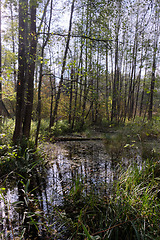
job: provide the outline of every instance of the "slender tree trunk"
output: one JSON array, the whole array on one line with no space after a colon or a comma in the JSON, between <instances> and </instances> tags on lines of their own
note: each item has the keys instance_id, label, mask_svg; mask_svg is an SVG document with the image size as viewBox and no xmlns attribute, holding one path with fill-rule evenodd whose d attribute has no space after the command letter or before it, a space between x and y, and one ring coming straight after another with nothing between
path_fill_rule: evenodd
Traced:
<instances>
[{"instance_id":1,"label":"slender tree trunk","mask_svg":"<svg viewBox=\"0 0 160 240\"><path fill-rule=\"evenodd\" d=\"M153 104L154 86L155 88L155 78L156 62L156 49L154 49L155 52L153 58L152 73L151 83L150 92L149 106L148 115L148 119L151 120L152 120Z\"/></svg>"},{"instance_id":2,"label":"slender tree trunk","mask_svg":"<svg viewBox=\"0 0 160 240\"><path fill-rule=\"evenodd\" d=\"M145 67L145 72L143 81L143 85L141 98L140 105L140 115L139 113L140 117L142 115L143 105L144 96L145 92L146 78L147 71L147 67Z\"/></svg>"},{"instance_id":3,"label":"slender tree trunk","mask_svg":"<svg viewBox=\"0 0 160 240\"><path fill-rule=\"evenodd\" d=\"M83 40L81 37L81 41L80 50L81 51L80 58L79 66L80 72L80 81L79 86L80 84L79 95L79 111L81 112L82 103L82 99L83 85L83 47L84 45ZM82 10L82 24L84 24L84 10Z\"/></svg>"},{"instance_id":4,"label":"slender tree trunk","mask_svg":"<svg viewBox=\"0 0 160 240\"><path fill-rule=\"evenodd\" d=\"M55 70L53 75L52 73L51 75L52 69L51 70L52 62L52 58L51 51L49 48L50 58L50 74L49 78L50 80L51 94L51 98L50 113L50 121L51 121L53 109L54 97L56 101L56 87L55 80L56 82L55 74ZM52 79L53 76L53 81Z\"/></svg>"},{"instance_id":5,"label":"slender tree trunk","mask_svg":"<svg viewBox=\"0 0 160 240\"><path fill-rule=\"evenodd\" d=\"M73 114L72 121L71 129L73 130L74 128L75 119L76 115L77 107L78 91L78 75L77 73L76 80L75 85L76 83L75 87L75 91L74 104Z\"/></svg>"},{"instance_id":6,"label":"slender tree trunk","mask_svg":"<svg viewBox=\"0 0 160 240\"><path fill-rule=\"evenodd\" d=\"M70 99L69 104L69 123L71 126L72 114L72 106L73 92L73 79L74 75L73 66L71 69L71 78L69 92L70 90L70 97L69 101Z\"/></svg>"},{"instance_id":7,"label":"slender tree trunk","mask_svg":"<svg viewBox=\"0 0 160 240\"><path fill-rule=\"evenodd\" d=\"M43 38L43 42L41 54L41 59L40 70L38 90L38 99L37 114L38 120L36 132L35 143L36 148L38 144L38 137L40 128L41 120L41 89L42 85L43 69L44 54L44 50L49 40L50 33L50 29L52 16L52 10L53 0L51 0L50 15L49 23L48 26L48 30L46 39Z\"/></svg>"},{"instance_id":8,"label":"slender tree trunk","mask_svg":"<svg viewBox=\"0 0 160 240\"><path fill-rule=\"evenodd\" d=\"M114 69L113 56L113 51L111 48L111 79L110 83L111 81L110 88L110 92L111 92L113 88L114 76Z\"/></svg>"},{"instance_id":9,"label":"slender tree trunk","mask_svg":"<svg viewBox=\"0 0 160 240\"><path fill-rule=\"evenodd\" d=\"M81 127L83 127L85 120L85 113L87 100L89 89L89 85L87 89L88 75L88 39L86 39L85 44L85 71L84 80L83 95L82 106L81 123ZM89 23L89 7L87 4L86 17L86 24L85 29L86 27L86 32L88 35Z\"/></svg>"},{"instance_id":10,"label":"slender tree trunk","mask_svg":"<svg viewBox=\"0 0 160 240\"><path fill-rule=\"evenodd\" d=\"M143 52L144 44L143 46L144 38L144 34L142 37L142 44L141 59L140 68L138 78L137 92L136 97L135 107L134 118L135 119L137 111L138 105L139 95L140 89L141 75L142 68L143 66L142 67L143 63Z\"/></svg>"},{"instance_id":11,"label":"slender tree trunk","mask_svg":"<svg viewBox=\"0 0 160 240\"><path fill-rule=\"evenodd\" d=\"M80 96L79 109L80 111L81 106L81 102L82 86L82 71L81 73L82 69L82 60L83 46L81 42L81 48L80 46L81 50L79 60L79 64L77 72L76 80L75 85L75 94L74 103L73 116L71 129L73 130L74 128L75 119L76 115L77 108L78 92L78 86L79 72L81 72L80 81Z\"/></svg>"},{"instance_id":12,"label":"slender tree trunk","mask_svg":"<svg viewBox=\"0 0 160 240\"><path fill-rule=\"evenodd\" d=\"M14 26L13 13L12 4L10 1L10 7L11 15L11 19L12 33L12 48L14 56L15 54L15 42L14 33L14 28L13 30ZM14 79L15 91L16 89L16 83L17 85L16 80L16 63L14 59L13 61L13 71Z\"/></svg>"},{"instance_id":13,"label":"slender tree trunk","mask_svg":"<svg viewBox=\"0 0 160 240\"><path fill-rule=\"evenodd\" d=\"M109 110L108 106L109 92L109 86L108 71L108 46L106 46L106 114L108 122L109 120Z\"/></svg>"},{"instance_id":14,"label":"slender tree trunk","mask_svg":"<svg viewBox=\"0 0 160 240\"><path fill-rule=\"evenodd\" d=\"M81 123L81 128L84 124L84 122L85 112L86 106L87 94L88 96L87 91L87 75L88 59L88 47L86 43L85 55L86 53L85 58L85 69L84 84L83 99L82 108ZM86 41L87 43L87 40Z\"/></svg>"},{"instance_id":15,"label":"slender tree trunk","mask_svg":"<svg viewBox=\"0 0 160 240\"><path fill-rule=\"evenodd\" d=\"M127 94L128 82L128 78L127 80L128 76L127 71L127 65L128 67L127 62L127 54L126 52L126 56L125 69L125 77L124 75L125 78L124 83L125 81L124 85L125 83L124 96L124 109L123 122L125 122L127 113Z\"/></svg>"},{"instance_id":16,"label":"slender tree trunk","mask_svg":"<svg viewBox=\"0 0 160 240\"><path fill-rule=\"evenodd\" d=\"M100 59L99 61L100 56L99 51L99 45L98 45L97 60L97 67L96 76L97 74L96 79L96 92L95 107L95 118L94 120L96 124L98 122L99 110L99 85L100 73L99 66L100 62L99 64ZM100 117L99 118L100 120Z\"/></svg>"},{"instance_id":17,"label":"slender tree trunk","mask_svg":"<svg viewBox=\"0 0 160 240\"><path fill-rule=\"evenodd\" d=\"M74 9L74 6L75 0L72 1L71 11L69 27L68 33L66 46L64 55L62 67L61 76L58 88L58 92L57 93L55 105L53 113L53 115L50 122L49 129L53 126L55 119L56 118L59 104L60 97L62 88L63 82L64 77L63 77L65 70L66 62L69 46L71 34L72 25L72 21Z\"/></svg>"},{"instance_id":18,"label":"slender tree trunk","mask_svg":"<svg viewBox=\"0 0 160 240\"><path fill-rule=\"evenodd\" d=\"M80 81L79 86L80 84L79 97L79 111L81 111L82 103L82 99L83 85L83 60L80 65L80 70L81 68L80 73Z\"/></svg>"},{"instance_id":19,"label":"slender tree trunk","mask_svg":"<svg viewBox=\"0 0 160 240\"><path fill-rule=\"evenodd\" d=\"M41 120L41 88L42 84L43 68L43 63L41 63L40 66L39 80L38 89L38 99L37 112L37 116L38 122L36 132L35 143L36 148L38 144L38 137L40 128ZM41 58L43 62L44 52L44 48L43 46L42 51Z\"/></svg>"},{"instance_id":20,"label":"slender tree trunk","mask_svg":"<svg viewBox=\"0 0 160 240\"><path fill-rule=\"evenodd\" d=\"M155 84L155 80L156 64L157 48L158 44L159 34L159 13L156 8L155 19L156 23L155 27L154 46L153 51L153 55L152 72L151 84L150 91L149 106L148 115L148 119L151 120L152 120L153 106L153 99Z\"/></svg>"},{"instance_id":21,"label":"slender tree trunk","mask_svg":"<svg viewBox=\"0 0 160 240\"><path fill-rule=\"evenodd\" d=\"M114 79L113 84L112 101L112 106L111 121L115 120L116 122L118 119L118 107L119 89L119 66L118 62L119 54L119 35L121 20L121 8L122 0L119 0L118 3L118 9L119 13L116 25L115 34L115 66Z\"/></svg>"},{"instance_id":22,"label":"slender tree trunk","mask_svg":"<svg viewBox=\"0 0 160 240\"><path fill-rule=\"evenodd\" d=\"M56 98L55 87L55 75L53 75L53 84L52 81L52 74L50 74L50 79L51 93L51 98L50 113L50 119L51 121L53 107L53 103L54 95Z\"/></svg>"},{"instance_id":23,"label":"slender tree trunk","mask_svg":"<svg viewBox=\"0 0 160 240\"><path fill-rule=\"evenodd\" d=\"M118 49L119 49L118 47L119 43L118 43L119 27L119 22L117 27L116 34L116 43L115 58L115 68L114 77L113 86L112 101L112 106L111 121L116 120L117 120L117 105L118 91L119 77L118 62Z\"/></svg>"},{"instance_id":24,"label":"slender tree trunk","mask_svg":"<svg viewBox=\"0 0 160 240\"><path fill-rule=\"evenodd\" d=\"M129 92L128 101L128 119L131 119L133 117L134 105L135 100L134 97L135 93L136 77L136 72L137 58L138 42L138 23L139 13L137 13L136 25L135 32L134 42L133 51L133 55L132 66L130 82Z\"/></svg>"},{"instance_id":25,"label":"slender tree trunk","mask_svg":"<svg viewBox=\"0 0 160 240\"><path fill-rule=\"evenodd\" d=\"M125 66L125 62L124 55L125 55L124 53L126 37L126 30L124 30L123 35L123 41L122 46L120 50L121 52L120 56L119 77L119 87L118 102L117 106L118 108L117 113L118 111L118 122L122 121L123 112L124 108L123 101L124 94L123 96L124 88L123 90L124 86L124 82Z\"/></svg>"}]
</instances>

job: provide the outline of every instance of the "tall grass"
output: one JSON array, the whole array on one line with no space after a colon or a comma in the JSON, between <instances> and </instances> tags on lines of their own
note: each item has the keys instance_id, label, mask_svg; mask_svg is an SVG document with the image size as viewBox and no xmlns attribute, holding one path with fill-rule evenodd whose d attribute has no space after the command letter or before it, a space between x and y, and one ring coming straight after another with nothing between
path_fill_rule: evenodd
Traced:
<instances>
[{"instance_id":1,"label":"tall grass","mask_svg":"<svg viewBox=\"0 0 160 240\"><path fill-rule=\"evenodd\" d=\"M156 163L152 164L152 161L147 161L147 163L142 164L142 167L135 164L130 165L126 171L122 170L121 171L119 178L114 184L112 195L97 195L96 191L92 190L89 194L86 194L81 182L79 180L79 186L74 187L66 200L64 209L66 213L65 218L65 223L67 218L72 220L72 234L70 239L106 239L110 240L155 239L160 239L160 201L158 197L159 187L159 182L160 178L155 177L155 173L157 165Z\"/></svg>"}]
</instances>

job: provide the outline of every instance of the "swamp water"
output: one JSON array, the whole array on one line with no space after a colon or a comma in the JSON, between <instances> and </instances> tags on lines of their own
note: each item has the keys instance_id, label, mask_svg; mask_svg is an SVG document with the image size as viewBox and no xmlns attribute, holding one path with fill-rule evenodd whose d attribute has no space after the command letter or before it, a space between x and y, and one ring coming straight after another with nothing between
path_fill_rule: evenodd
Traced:
<instances>
[{"instance_id":1,"label":"swamp water","mask_svg":"<svg viewBox=\"0 0 160 240\"><path fill-rule=\"evenodd\" d=\"M34 175L27 174L29 179L27 179L23 176L19 176L20 181L9 181L10 177L9 176L5 183L5 190L3 190L4 185L1 185L0 208L0 239L62 239L62 237L58 238L48 238L45 230L55 232L55 237L59 228L63 229L63 227L57 222L55 206L63 206L64 201L72 189L76 188L76 184L82 183L83 187L83 191L86 195L93 190L108 197L111 193L112 181L117 179L117 164L126 168L130 162L141 162L141 150L133 144L127 145L121 149L115 145L107 145L102 141L77 141L60 142L52 144L50 142L42 147L45 153L46 162L45 166L38 166L34 168Z\"/></svg>"}]
</instances>

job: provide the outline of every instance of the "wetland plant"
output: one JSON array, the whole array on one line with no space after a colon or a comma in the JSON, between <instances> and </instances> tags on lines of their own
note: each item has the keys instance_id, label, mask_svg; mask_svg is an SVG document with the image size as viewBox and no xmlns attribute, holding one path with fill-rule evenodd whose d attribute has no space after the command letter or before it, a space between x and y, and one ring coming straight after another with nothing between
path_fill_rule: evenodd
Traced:
<instances>
[{"instance_id":1,"label":"wetland plant","mask_svg":"<svg viewBox=\"0 0 160 240\"><path fill-rule=\"evenodd\" d=\"M113 191L111 196L103 195L99 195L93 190L89 193L84 192L84 185L77 188L77 182L75 189L74 187L65 202L65 208L63 209L65 212L65 223L67 218L72 220L72 237L68 239L101 239L116 240L149 239L160 239L160 201L158 197L159 187L159 178L155 177L155 171L157 163L152 163L152 161L148 161L140 166L136 164L130 165L126 171L123 170L120 175L118 180L114 184ZM78 194L78 198L76 198L76 194ZM82 184L79 180L80 186ZM77 191L78 188L81 192Z\"/></svg>"}]
</instances>

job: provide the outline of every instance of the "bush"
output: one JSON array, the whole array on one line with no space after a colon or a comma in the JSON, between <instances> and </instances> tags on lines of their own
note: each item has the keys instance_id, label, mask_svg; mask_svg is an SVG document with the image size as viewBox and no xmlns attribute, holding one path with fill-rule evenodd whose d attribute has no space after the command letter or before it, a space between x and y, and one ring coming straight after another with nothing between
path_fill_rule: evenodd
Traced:
<instances>
[{"instance_id":1,"label":"bush","mask_svg":"<svg viewBox=\"0 0 160 240\"><path fill-rule=\"evenodd\" d=\"M53 134L55 136L64 135L70 132L71 132L70 126L67 120L61 120L55 123L54 124L54 125L51 129L51 134Z\"/></svg>"}]
</instances>

